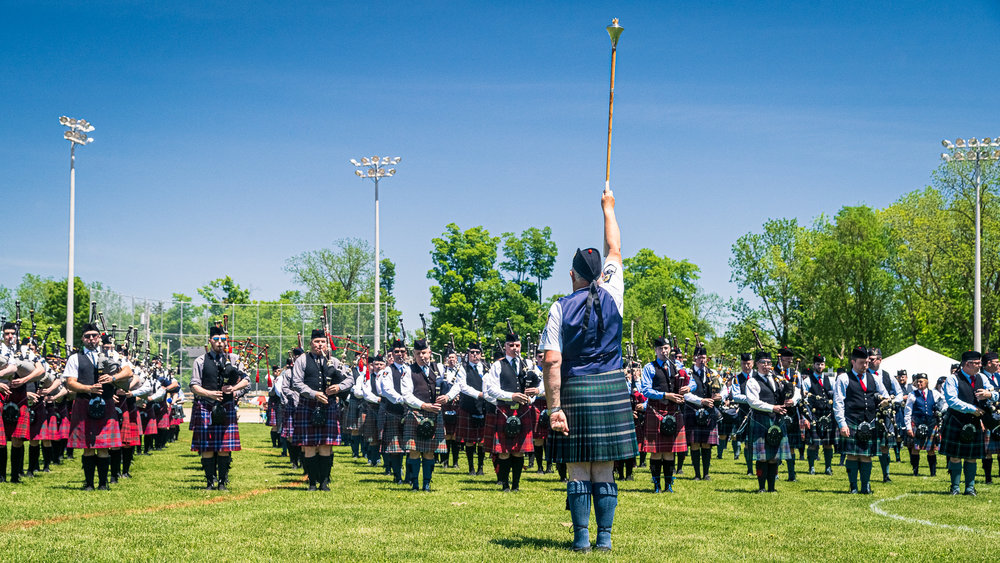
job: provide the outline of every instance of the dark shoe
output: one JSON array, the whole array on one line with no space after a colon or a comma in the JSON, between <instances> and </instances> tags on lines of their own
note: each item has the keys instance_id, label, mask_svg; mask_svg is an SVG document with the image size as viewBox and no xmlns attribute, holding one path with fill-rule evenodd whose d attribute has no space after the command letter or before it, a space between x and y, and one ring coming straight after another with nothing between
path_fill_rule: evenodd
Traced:
<instances>
[{"instance_id":1,"label":"dark shoe","mask_svg":"<svg viewBox=\"0 0 1000 563\"><path fill-rule=\"evenodd\" d=\"M888 476L884 476L886 477L883 477L883 483L891 483L892 481Z\"/></svg>"},{"instance_id":2,"label":"dark shoe","mask_svg":"<svg viewBox=\"0 0 1000 563\"><path fill-rule=\"evenodd\" d=\"M703 479L699 476L696 476L692 479L695 481L700 481Z\"/></svg>"},{"instance_id":3,"label":"dark shoe","mask_svg":"<svg viewBox=\"0 0 1000 563\"><path fill-rule=\"evenodd\" d=\"M106 484L104 485L99 485L97 489L97 490L110 491L110 487Z\"/></svg>"},{"instance_id":4,"label":"dark shoe","mask_svg":"<svg viewBox=\"0 0 1000 563\"><path fill-rule=\"evenodd\" d=\"M978 496L974 487L969 487L965 489L964 495L971 496Z\"/></svg>"},{"instance_id":5,"label":"dark shoe","mask_svg":"<svg viewBox=\"0 0 1000 563\"><path fill-rule=\"evenodd\" d=\"M707 475L702 478L703 481L708 481L710 480L710 476Z\"/></svg>"},{"instance_id":6,"label":"dark shoe","mask_svg":"<svg viewBox=\"0 0 1000 563\"><path fill-rule=\"evenodd\" d=\"M682 469L679 469L675 471L675 475L682 475L684 474Z\"/></svg>"},{"instance_id":7,"label":"dark shoe","mask_svg":"<svg viewBox=\"0 0 1000 563\"><path fill-rule=\"evenodd\" d=\"M797 482L797 478L795 477L789 477L785 480L788 482Z\"/></svg>"},{"instance_id":8,"label":"dark shoe","mask_svg":"<svg viewBox=\"0 0 1000 563\"><path fill-rule=\"evenodd\" d=\"M511 488L508 486L504 486L502 490L502 492L506 493L510 493L511 492Z\"/></svg>"},{"instance_id":9,"label":"dark shoe","mask_svg":"<svg viewBox=\"0 0 1000 563\"><path fill-rule=\"evenodd\" d=\"M828 475L833 475L833 471L831 467L827 467L825 470L825 474Z\"/></svg>"},{"instance_id":10,"label":"dark shoe","mask_svg":"<svg viewBox=\"0 0 1000 563\"><path fill-rule=\"evenodd\" d=\"M593 549L589 546L588 546L584 548L573 548L573 551L579 553L590 553Z\"/></svg>"},{"instance_id":11,"label":"dark shoe","mask_svg":"<svg viewBox=\"0 0 1000 563\"><path fill-rule=\"evenodd\" d=\"M851 490L850 488L849 494L859 494L859 492L857 488L852 488Z\"/></svg>"},{"instance_id":12,"label":"dark shoe","mask_svg":"<svg viewBox=\"0 0 1000 563\"><path fill-rule=\"evenodd\" d=\"M810 468L808 472L809 475L815 475L815 470L814 468Z\"/></svg>"},{"instance_id":13,"label":"dark shoe","mask_svg":"<svg viewBox=\"0 0 1000 563\"><path fill-rule=\"evenodd\" d=\"M510 488L511 492L515 493L519 492L519 487L515 486L515 487Z\"/></svg>"},{"instance_id":14,"label":"dark shoe","mask_svg":"<svg viewBox=\"0 0 1000 563\"><path fill-rule=\"evenodd\" d=\"M330 491L329 485L329 481L324 481L321 485L320 483L319 490L322 491Z\"/></svg>"},{"instance_id":15,"label":"dark shoe","mask_svg":"<svg viewBox=\"0 0 1000 563\"><path fill-rule=\"evenodd\" d=\"M474 471L469 471L468 474L470 476L475 476L476 474L476 472Z\"/></svg>"},{"instance_id":16,"label":"dark shoe","mask_svg":"<svg viewBox=\"0 0 1000 563\"><path fill-rule=\"evenodd\" d=\"M594 551L601 552L608 552L612 551L612 548L608 547L600 546L594 548Z\"/></svg>"},{"instance_id":17,"label":"dark shoe","mask_svg":"<svg viewBox=\"0 0 1000 563\"><path fill-rule=\"evenodd\" d=\"M91 485L85 485L82 489L82 490L87 491L91 491L95 490L93 486ZM953 493L956 494L958 493Z\"/></svg>"},{"instance_id":18,"label":"dark shoe","mask_svg":"<svg viewBox=\"0 0 1000 563\"><path fill-rule=\"evenodd\" d=\"M123 472L121 475L121 477L131 479L132 477L130 473L128 472Z\"/></svg>"},{"instance_id":19,"label":"dark shoe","mask_svg":"<svg viewBox=\"0 0 1000 563\"><path fill-rule=\"evenodd\" d=\"M215 490L215 481L213 480L208 480L207 482L206 491Z\"/></svg>"},{"instance_id":20,"label":"dark shoe","mask_svg":"<svg viewBox=\"0 0 1000 563\"><path fill-rule=\"evenodd\" d=\"M228 491L226 483L222 483L220 482L217 487L217 490L220 491Z\"/></svg>"},{"instance_id":21,"label":"dark shoe","mask_svg":"<svg viewBox=\"0 0 1000 563\"><path fill-rule=\"evenodd\" d=\"M118 478L112 475L112 476L109 477L109 484L117 484L118 482Z\"/></svg>"},{"instance_id":22,"label":"dark shoe","mask_svg":"<svg viewBox=\"0 0 1000 563\"><path fill-rule=\"evenodd\" d=\"M958 495L960 494L960 490L959 487L955 486L953 486L952 488L951 486L950 494L953 495Z\"/></svg>"},{"instance_id":23,"label":"dark shoe","mask_svg":"<svg viewBox=\"0 0 1000 563\"><path fill-rule=\"evenodd\" d=\"M476 473L477 476L483 476L484 474L483 470L481 469L479 469Z\"/></svg>"},{"instance_id":24,"label":"dark shoe","mask_svg":"<svg viewBox=\"0 0 1000 563\"><path fill-rule=\"evenodd\" d=\"M766 492L767 491L763 488L761 488L756 491L756 494L762 494Z\"/></svg>"},{"instance_id":25,"label":"dark shoe","mask_svg":"<svg viewBox=\"0 0 1000 563\"><path fill-rule=\"evenodd\" d=\"M628 475L625 480L628 481L634 481L634 476L632 475Z\"/></svg>"}]
</instances>

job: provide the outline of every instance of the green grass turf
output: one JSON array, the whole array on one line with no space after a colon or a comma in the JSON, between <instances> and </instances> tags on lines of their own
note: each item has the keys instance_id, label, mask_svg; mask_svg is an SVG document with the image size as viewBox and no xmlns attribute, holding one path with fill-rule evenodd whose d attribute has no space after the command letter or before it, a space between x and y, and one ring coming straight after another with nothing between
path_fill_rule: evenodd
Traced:
<instances>
[{"instance_id":1,"label":"green grass turf","mask_svg":"<svg viewBox=\"0 0 1000 563\"><path fill-rule=\"evenodd\" d=\"M432 493L416 493L391 484L381 472L351 458L346 447L337 448L331 493L306 493L299 474L270 445L267 427L257 424L242 425L244 451L236 453L229 492L206 492L197 456L188 451L190 433L183 429L180 442L148 457L137 457L131 480L124 480L108 492L83 492L79 457L21 485L1 484L0 559L21 561L248 560L347 560L548 561L585 557L604 560L995 560L1000 558L1000 520L992 503L998 497L996 486L979 485L979 497L945 496L947 473L942 469L936 479L909 476L909 463L892 463L894 484L874 483L874 496L847 495L844 468L836 467L834 477L804 474L805 462L798 462L799 483L779 482L779 494L750 495L757 485L728 451L722 461L713 459L712 481L694 482L689 462L675 485L676 494L651 495L647 469L638 469L635 481L621 483L621 496L615 523L612 554L579 555L567 551L572 536L565 506L565 487L554 474L541 476L526 471L519 494L501 494L488 476L472 478L463 471L436 469ZM903 516L975 529L948 529L897 520L872 512L872 501L912 495L881 503L882 510Z\"/></svg>"}]
</instances>

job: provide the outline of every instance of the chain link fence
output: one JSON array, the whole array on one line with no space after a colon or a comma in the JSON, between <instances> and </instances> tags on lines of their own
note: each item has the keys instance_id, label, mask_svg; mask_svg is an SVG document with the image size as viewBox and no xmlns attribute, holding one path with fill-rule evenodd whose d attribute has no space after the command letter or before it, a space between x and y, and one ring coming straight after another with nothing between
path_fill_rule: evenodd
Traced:
<instances>
[{"instance_id":1,"label":"chain link fence","mask_svg":"<svg viewBox=\"0 0 1000 563\"><path fill-rule=\"evenodd\" d=\"M297 346L298 334L302 334L306 347L313 328L320 328L323 306L327 307L330 332L372 346L374 339L374 303L291 304L283 303L228 304L220 303L196 303L138 297L105 290L91 290L91 300L103 314L109 330L116 329L119 340L130 326L138 327L141 340L152 340L150 355L161 354L170 360L171 366L181 366L181 384L185 386L190 379L193 360L206 352L209 328L227 314L230 340L252 339L259 347L268 346L268 355L251 368L266 372L268 363L282 365L288 356L288 351ZM380 304L383 339L387 333L388 305ZM254 382L255 389L266 388L266 377L262 375L260 383ZM251 371L252 382L256 372Z\"/></svg>"}]
</instances>

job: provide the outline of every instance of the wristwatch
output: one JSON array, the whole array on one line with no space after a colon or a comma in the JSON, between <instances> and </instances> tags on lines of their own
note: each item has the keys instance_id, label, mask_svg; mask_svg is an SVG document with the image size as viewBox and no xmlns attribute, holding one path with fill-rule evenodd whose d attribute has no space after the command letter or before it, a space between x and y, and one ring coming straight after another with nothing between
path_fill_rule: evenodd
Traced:
<instances>
[{"instance_id":1,"label":"wristwatch","mask_svg":"<svg viewBox=\"0 0 1000 563\"><path fill-rule=\"evenodd\" d=\"M550 415L555 413L558 412L562 411L562 407L558 406L554 406L556 407L550 407L548 410Z\"/></svg>"}]
</instances>

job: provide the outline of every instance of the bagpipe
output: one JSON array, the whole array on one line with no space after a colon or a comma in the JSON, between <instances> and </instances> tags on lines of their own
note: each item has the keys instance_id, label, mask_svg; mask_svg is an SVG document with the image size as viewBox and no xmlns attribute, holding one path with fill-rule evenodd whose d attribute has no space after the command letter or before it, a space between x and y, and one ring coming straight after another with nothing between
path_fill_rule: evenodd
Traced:
<instances>
[{"instance_id":1,"label":"bagpipe","mask_svg":"<svg viewBox=\"0 0 1000 563\"><path fill-rule=\"evenodd\" d=\"M653 413L657 417L659 425L659 433L664 436L674 436L678 433L679 425L676 413L680 413L679 409L673 413L667 413L660 415L654 408ZM680 379L680 373L675 364L668 357L668 361L664 362L664 367L667 373L666 382L667 389L663 393L678 393L682 387ZM663 327L661 334L662 338L670 338L670 327L665 304L662 305Z\"/></svg>"},{"instance_id":2,"label":"bagpipe","mask_svg":"<svg viewBox=\"0 0 1000 563\"><path fill-rule=\"evenodd\" d=\"M527 369L525 360L521 358L520 368L517 374L517 379L518 393L525 394L527 388L537 388L541 381L538 375L532 370ZM507 416L504 427L504 433L509 438L514 438L520 435L522 431L523 425L521 418L525 413L518 413L520 404L514 403L511 407L513 413ZM506 320L508 334L514 334L512 323L509 317Z\"/></svg>"},{"instance_id":3,"label":"bagpipe","mask_svg":"<svg viewBox=\"0 0 1000 563\"><path fill-rule=\"evenodd\" d=\"M429 390L430 394L430 404L436 404L437 398L441 393L441 378L438 373L437 367L433 359L433 352L431 352L431 360L428 366L428 372L422 375ZM416 431L417 437L421 439L426 440L434 437L437 429L436 424L436 416L424 416L420 414L415 410L413 415L417 417L418 423ZM422 325L424 337L429 346L430 340L424 313L419 314Z\"/></svg>"},{"instance_id":4,"label":"bagpipe","mask_svg":"<svg viewBox=\"0 0 1000 563\"><path fill-rule=\"evenodd\" d=\"M447 375L453 368L454 372L453 377L458 378L458 367L452 368L445 366L445 373L438 380L438 393L447 395L455 383L447 380ZM447 424L451 424L457 422L458 415L456 410L456 405L457 401L449 403L449 408L443 412L443 419ZM454 334L449 332L449 347L445 356L455 352L455 347Z\"/></svg>"}]
</instances>

